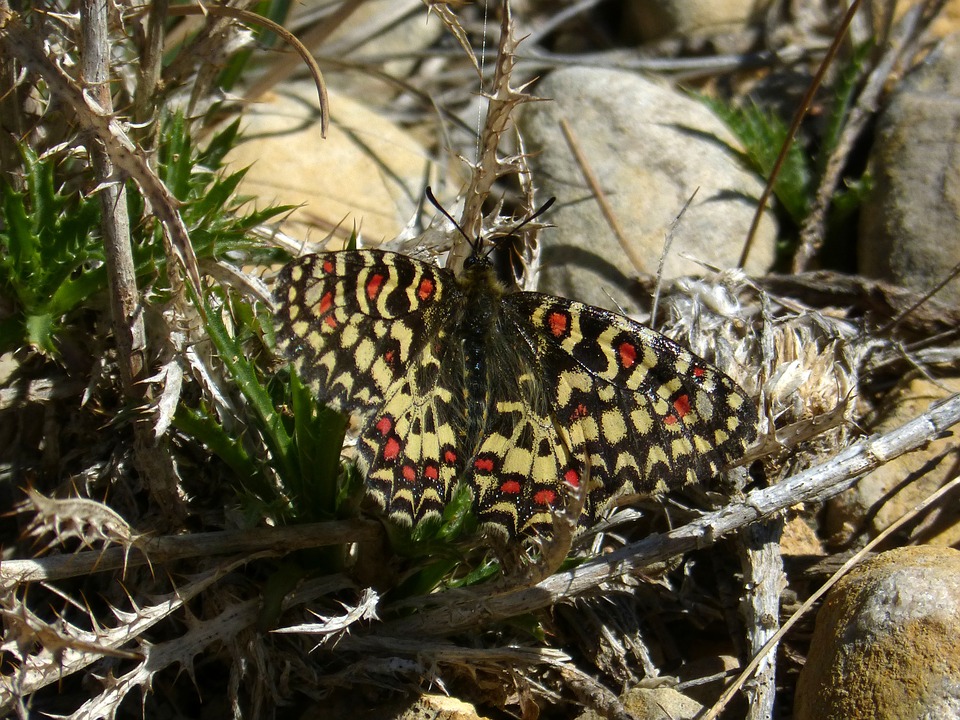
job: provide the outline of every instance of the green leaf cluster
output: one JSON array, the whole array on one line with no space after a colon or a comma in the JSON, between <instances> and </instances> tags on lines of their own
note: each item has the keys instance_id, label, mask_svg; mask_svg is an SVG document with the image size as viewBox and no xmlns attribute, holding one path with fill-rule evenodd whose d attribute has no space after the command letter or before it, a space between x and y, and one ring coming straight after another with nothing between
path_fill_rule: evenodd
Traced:
<instances>
[{"instance_id":1,"label":"green leaf cluster","mask_svg":"<svg viewBox=\"0 0 960 720\"><path fill-rule=\"evenodd\" d=\"M0 354L29 343L48 353L55 352L54 337L59 328L62 317L106 284L102 247L97 237L100 214L98 199L73 193L63 194L58 191L55 178L56 164L51 160L42 160L26 144L22 148L22 189L17 189L7 176L0 179L0 200L3 216L0 225L0 299L6 307L0 322Z\"/></svg>"},{"instance_id":2,"label":"green leaf cluster","mask_svg":"<svg viewBox=\"0 0 960 720\"><path fill-rule=\"evenodd\" d=\"M0 319L0 354L29 344L48 354L56 353L58 333L63 330L70 312L90 303L107 288L107 276L100 230L100 200L96 194L83 194L79 189L65 190L58 177L64 174L55 157L39 158L30 147L22 146L22 175L19 188L8 175L0 178L0 305L5 311ZM194 148L183 115L176 114L164 120L158 152L158 174L181 204L180 212L188 228L198 258L221 258L229 254L255 264L280 261L284 254L252 237L250 230L289 210L282 206L244 212L245 199L235 194L246 170L222 173L224 157L237 140L238 121L217 133L201 151ZM150 283L162 299L168 287L161 227L151 218L146 202L133 183L129 181L127 193L135 271L139 284Z\"/></svg>"},{"instance_id":3,"label":"green leaf cluster","mask_svg":"<svg viewBox=\"0 0 960 720\"><path fill-rule=\"evenodd\" d=\"M805 222L828 161L840 142L842 132L848 120L872 45L869 41L855 49L848 60L839 70L832 88L832 102L828 103L820 139L806 144L816 148L811 153L802 142L793 141L772 188L782 210L781 219L788 220L792 228L787 230L787 235L795 235ZM764 178L770 177L780 150L787 138L788 126L777 114L752 102L739 106L701 96L702 101L729 127L745 149L741 155L744 163ZM865 171L858 173L854 170L853 177L844 178L842 187L834 191L828 216L826 245L829 256L832 239L849 238L848 225L857 212L871 185L870 177Z\"/></svg>"}]
</instances>

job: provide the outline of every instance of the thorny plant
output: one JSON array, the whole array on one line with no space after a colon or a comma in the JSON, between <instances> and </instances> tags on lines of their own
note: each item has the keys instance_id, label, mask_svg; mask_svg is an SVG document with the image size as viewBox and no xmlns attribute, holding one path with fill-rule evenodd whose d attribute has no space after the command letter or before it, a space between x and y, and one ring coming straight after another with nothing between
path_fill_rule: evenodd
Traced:
<instances>
[{"instance_id":1,"label":"thorny plant","mask_svg":"<svg viewBox=\"0 0 960 720\"><path fill-rule=\"evenodd\" d=\"M666 332L701 354L711 354L762 403L766 441L754 453L764 460L768 484L714 512L698 515L677 504L669 511L676 529L661 534L663 508L644 521L625 508L589 534L540 549L545 576L495 584L501 560L472 542L464 499L451 504L443 521L409 539L359 516L363 484L340 458L345 421L317 406L296 379L272 366L268 291L240 265L265 266L282 258L260 226L283 210L246 211L234 195L243 172L221 172L237 126L211 133L212 120L235 113L217 89L235 88L270 37L248 9L151 5L142 10L87 0L78 15L68 6L19 14L0 1L0 95L6 131L0 137L3 200L0 346L16 367L4 384L0 413L20 419L3 463L21 494L19 540L6 528L12 556L0 566L4 628L0 709L26 718L41 711L80 719L150 714L161 701L187 708L199 698L221 702L234 717L265 717L285 703L336 696L339 688L458 689L525 716L575 700L618 718L625 712L610 687L633 684L659 671L647 648L642 611L680 593L679 574L697 589L706 545L755 523L779 517L798 502L835 495L880 461L918 446L958 420L957 402L948 403L882 438L855 440L870 377L896 366L911 339L943 321L919 314L892 338L866 338L857 321L816 311L780 287L733 272L667 286ZM523 52L508 6L503 5L496 63L486 85L486 114L459 221L471 237L514 227L497 198L503 187L519 187L520 206L536 208L535 186L512 118L529 96L519 81ZM471 73L487 68L470 47L475 33L448 4L426 3L465 51ZM534 223L525 226L514 267L518 286L533 287L539 262ZM399 237L393 246L415 253L450 249L450 238L433 228L425 235ZM361 3L337 5L315 34L321 41ZM788 194L788 211L803 223L801 202ZM447 265L461 263L466 249L454 245ZM663 562L657 586L640 580ZM283 58L264 77L291 72ZM409 89L410 83L377 70L378 77ZM759 582L745 562L743 584ZM176 17L208 12L192 25Z\"/></svg>"}]
</instances>

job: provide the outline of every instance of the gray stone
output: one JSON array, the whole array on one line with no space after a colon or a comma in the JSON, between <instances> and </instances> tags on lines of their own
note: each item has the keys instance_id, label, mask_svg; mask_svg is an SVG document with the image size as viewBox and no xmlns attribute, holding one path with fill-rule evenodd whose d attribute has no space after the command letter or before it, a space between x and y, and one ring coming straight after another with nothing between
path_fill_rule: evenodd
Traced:
<instances>
[{"instance_id":1,"label":"gray stone","mask_svg":"<svg viewBox=\"0 0 960 720\"><path fill-rule=\"evenodd\" d=\"M753 0L632 0L625 5L625 11L636 24L642 38L649 40L671 35L693 36L741 30L756 19L766 4Z\"/></svg>"},{"instance_id":2,"label":"gray stone","mask_svg":"<svg viewBox=\"0 0 960 720\"><path fill-rule=\"evenodd\" d=\"M548 219L557 226L539 235L544 248L541 289L615 310L633 311L640 305L632 294L632 279L639 273L655 274L664 243L673 222L695 191L696 196L674 230L672 246L664 266L666 278L705 274L704 262L721 268L735 267L764 183L744 167L737 155L736 143L724 125L705 106L682 93L627 72L579 68L556 71L534 89L535 94L553 101L528 104L520 120L533 172L544 195L555 195L559 201ZM632 250L628 257L602 215L560 129L560 119L566 119L621 224ZM775 222L768 212L763 219L746 270L758 274L768 269L774 258Z\"/></svg>"},{"instance_id":3,"label":"gray stone","mask_svg":"<svg viewBox=\"0 0 960 720\"><path fill-rule=\"evenodd\" d=\"M896 283L919 292L930 290L960 261L960 138L960 35L955 34L947 38L922 66L899 84L881 118L870 164L875 186L861 216L858 250L860 269L866 275ZM960 280L955 279L935 297L945 303L960 304Z\"/></svg>"}]
</instances>

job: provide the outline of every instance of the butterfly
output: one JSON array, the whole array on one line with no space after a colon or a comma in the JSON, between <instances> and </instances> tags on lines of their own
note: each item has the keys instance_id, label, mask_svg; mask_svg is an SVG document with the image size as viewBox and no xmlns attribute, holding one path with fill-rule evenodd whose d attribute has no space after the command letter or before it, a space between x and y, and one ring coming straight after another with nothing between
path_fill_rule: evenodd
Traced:
<instances>
[{"instance_id":1,"label":"butterfly","mask_svg":"<svg viewBox=\"0 0 960 720\"><path fill-rule=\"evenodd\" d=\"M741 456L756 435L757 410L743 390L725 374L665 336L614 312L537 292L507 292L479 239L459 274L398 253L368 249L313 254L296 259L281 270L276 288L278 348L321 403L359 418L358 465L366 474L367 491L390 518L409 527L442 513L459 482L472 489L474 510L485 529L506 538L546 533L574 491L581 500L580 525L589 524L612 500L625 495L653 495L710 477Z\"/></svg>"}]
</instances>

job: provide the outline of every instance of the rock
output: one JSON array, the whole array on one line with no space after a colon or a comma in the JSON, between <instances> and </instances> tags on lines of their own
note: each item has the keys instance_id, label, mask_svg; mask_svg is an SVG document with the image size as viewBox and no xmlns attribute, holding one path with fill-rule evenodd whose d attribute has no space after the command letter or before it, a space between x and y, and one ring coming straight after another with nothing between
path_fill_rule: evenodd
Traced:
<instances>
[{"instance_id":1,"label":"rock","mask_svg":"<svg viewBox=\"0 0 960 720\"><path fill-rule=\"evenodd\" d=\"M891 4L895 5L894 16L898 21L911 7L920 4L924 0L897 0L894 4L888 0L870 0L871 11L865 14L875 22L873 28L877 37L887 31L884 23L889 16ZM960 29L960 0L946 0L941 11L936 15L927 32L934 37L941 38Z\"/></svg>"},{"instance_id":2,"label":"rock","mask_svg":"<svg viewBox=\"0 0 960 720\"><path fill-rule=\"evenodd\" d=\"M416 56L418 52L425 50L446 33L444 26L437 14L426 10L422 0L367 0L357 6L349 16L316 49L319 55L368 65L394 78L408 78L413 68L422 60ZM369 71L327 65L321 60L321 68L329 85L370 107L394 112L398 112L398 97L403 91L395 82L390 82ZM406 56L384 61L378 59L389 55ZM308 2L304 11L313 12ZM407 101L400 99L400 105Z\"/></svg>"},{"instance_id":3,"label":"rock","mask_svg":"<svg viewBox=\"0 0 960 720\"><path fill-rule=\"evenodd\" d=\"M832 545L846 545L853 535L862 532L864 522L868 521L867 534L873 537L938 489L955 472L951 456L940 457L956 448L956 437L950 436L933 440L921 449L893 459L862 478L855 486L827 502L824 530ZM904 383L889 399L890 409L871 431L882 432L898 427L928 410L931 404L960 391L960 378L941 378L935 382L922 378L913 378ZM949 506L936 513L931 513L928 520L910 530L909 542L953 546L960 542L960 524L956 520L956 511ZM914 476L924 470L921 477Z\"/></svg>"},{"instance_id":4,"label":"rock","mask_svg":"<svg viewBox=\"0 0 960 720\"><path fill-rule=\"evenodd\" d=\"M703 706L674 689L666 686L656 688L633 688L625 692L619 701L635 720L694 720L703 710ZM578 716L576 720L601 720L602 716L592 709L588 709Z\"/></svg>"},{"instance_id":5,"label":"rock","mask_svg":"<svg viewBox=\"0 0 960 720\"><path fill-rule=\"evenodd\" d=\"M559 201L548 218L557 228L540 233L544 250L541 289L615 310L635 311L639 302L631 295L633 275L656 272L664 242L675 219L696 190L697 194L673 231L673 242L664 267L666 278L707 272L696 260L724 268L735 267L764 183L743 167L736 154L736 143L723 124L703 105L680 93L628 72L575 68L554 72L533 91L554 101L528 104L519 121L527 143L533 175L542 187L542 196L555 195ZM633 263L616 239L589 190L560 129L560 120L565 118L596 176L631 244ZM773 263L776 226L769 212L763 219L748 263L747 272L761 274Z\"/></svg>"},{"instance_id":6,"label":"rock","mask_svg":"<svg viewBox=\"0 0 960 720\"><path fill-rule=\"evenodd\" d=\"M810 524L800 517L795 517L788 520L785 524L780 543L781 553L786 556L821 556L825 554L823 546Z\"/></svg>"},{"instance_id":7,"label":"rock","mask_svg":"<svg viewBox=\"0 0 960 720\"><path fill-rule=\"evenodd\" d=\"M671 36L690 37L721 32L729 32L741 29L756 19L760 10L766 7L766 2L735 0L633 0L625 5L627 16L635 23L642 39L651 40Z\"/></svg>"},{"instance_id":8,"label":"rock","mask_svg":"<svg viewBox=\"0 0 960 720\"><path fill-rule=\"evenodd\" d=\"M394 700L354 690L334 694L300 716L300 720L325 720L329 718L361 718L365 720L490 720L487 716L480 714L472 704L450 696L426 693L415 698L406 698L394 696Z\"/></svg>"},{"instance_id":9,"label":"rock","mask_svg":"<svg viewBox=\"0 0 960 720\"><path fill-rule=\"evenodd\" d=\"M338 226L336 237L330 249L340 249L356 225L370 244L397 236L415 211L420 195L428 154L416 140L388 120L343 95L330 92L330 128L326 140L320 136L317 96L314 87L299 85L287 92L272 94L266 102L253 104L244 116L242 127L244 139L227 158L232 170L251 166L239 192L258 198L258 207L268 202L300 205L283 224L281 229L299 239L319 241Z\"/></svg>"},{"instance_id":10,"label":"rock","mask_svg":"<svg viewBox=\"0 0 960 720\"><path fill-rule=\"evenodd\" d=\"M886 552L854 569L832 589L818 615L806 664L800 675L796 691L794 714L795 720L904 720L960 717L960 551L922 546L902 548Z\"/></svg>"},{"instance_id":11,"label":"rock","mask_svg":"<svg viewBox=\"0 0 960 720\"><path fill-rule=\"evenodd\" d=\"M952 151L957 139L956 127L960 122L960 33L946 39L920 67L899 83L880 119L870 163L875 186L861 213L858 252L861 271L868 276L890 281L919 292L930 290L960 261L960 244L956 240L960 232L960 156ZM945 304L960 305L960 281L956 278L935 296Z\"/></svg>"}]
</instances>

